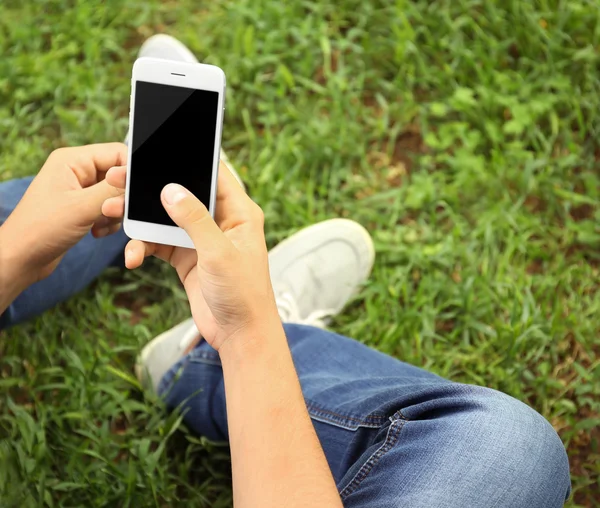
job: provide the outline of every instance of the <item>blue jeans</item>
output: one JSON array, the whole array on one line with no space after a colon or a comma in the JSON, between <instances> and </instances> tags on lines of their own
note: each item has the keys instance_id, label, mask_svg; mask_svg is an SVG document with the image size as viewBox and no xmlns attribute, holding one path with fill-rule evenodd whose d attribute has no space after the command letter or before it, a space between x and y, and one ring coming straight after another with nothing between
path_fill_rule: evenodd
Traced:
<instances>
[{"instance_id":1,"label":"blue jeans","mask_svg":"<svg viewBox=\"0 0 600 508\"><path fill-rule=\"evenodd\" d=\"M472 508L477 507L510 507L549 508L562 506L570 491L568 460L562 443L550 424L530 407L502 393L486 388L455 383L387 356L346 337L311 327L286 324L285 329L308 409L344 503L348 507ZM214 440L227 440L228 432L223 375L218 353L202 341L192 352L171 368L162 380L159 389L169 407L183 408L187 425L196 432ZM120 234L100 240L87 237L68 253L55 273L44 281L34 285L19 297L4 316L4 325L9 325L32 316L78 291L112 263L125 244L125 236ZM0 184L0 224L18 200L29 181L21 180Z\"/></svg>"}]
</instances>

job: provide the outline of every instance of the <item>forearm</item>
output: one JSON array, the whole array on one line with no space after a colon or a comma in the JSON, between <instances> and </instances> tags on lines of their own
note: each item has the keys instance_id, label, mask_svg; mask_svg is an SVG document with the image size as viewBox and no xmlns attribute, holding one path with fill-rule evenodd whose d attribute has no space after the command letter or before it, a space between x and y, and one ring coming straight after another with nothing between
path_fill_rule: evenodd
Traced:
<instances>
[{"instance_id":1,"label":"forearm","mask_svg":"<svg viewBox=\"0 0 600 508\"><path fill-rule=\"evenodd\" d=\"M0 314L1 316L4 312L23 290L27 288L33 281L29 278L23 262L24 259L22 255L14 250L15 241L8 238L6 233L0 226Z\"/></svg>"},{"instance_id":2,"label":"forearm","mask_svg":"<svg viewBox=\"0 0 600 508\"><path fill-rule=\"evenodd\" d=\"M239 338L240 346L224 347L221 353L225 384L229 432L233 470L234 503L236 507L255 507L342 506L337 489L307 410L281 323L277 323L268 330L257 331L267 338L256 342L256 337Z\"/></svg>"}]
</instances>

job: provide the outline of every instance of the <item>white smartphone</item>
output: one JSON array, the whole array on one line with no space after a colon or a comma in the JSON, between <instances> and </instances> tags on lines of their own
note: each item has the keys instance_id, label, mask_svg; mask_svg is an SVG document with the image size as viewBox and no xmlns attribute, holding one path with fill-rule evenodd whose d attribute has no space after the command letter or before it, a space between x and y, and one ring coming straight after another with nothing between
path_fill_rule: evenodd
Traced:
<instances>
[{"instance_id":1,"label":"white smartphone","mask_svg":"<svg viewBox=\"0 0 600 508\"><path fill-rule=\"evenodd\" d=\"M139 58L133 66L128 157L125 203L124 231L130 238L193 249L193 243L185 231L175 225L162 206L160 195L164 186L170 183L177 183L185 187L199 198L214 216L226 84L224 72L216 66L186 63L152 58Z\"/></svg>"}]
</instances>

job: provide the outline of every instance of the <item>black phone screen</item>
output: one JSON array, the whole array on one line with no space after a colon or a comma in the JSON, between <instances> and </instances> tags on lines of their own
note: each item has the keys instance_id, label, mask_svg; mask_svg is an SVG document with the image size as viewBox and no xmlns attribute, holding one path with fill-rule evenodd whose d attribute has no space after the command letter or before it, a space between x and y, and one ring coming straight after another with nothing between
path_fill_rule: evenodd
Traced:
<instances>
[{"instance_id":1,"label":"black phone screen","mask_svg":"<svg viewBox=\"0 0 600 508\"><path fill-rule=\"evenodd\" d=\"M218 100L218 92L193 89L162 84L137 81L136 86L133 125L133 139L129 141L132 152L130 173L128 219L171 226L175 225L162 206L160 195L164 186L170 183L180 183L198 197L208 209L210 200L213 159L217 131L216 127Z\"/></svg>"}]
</instances>

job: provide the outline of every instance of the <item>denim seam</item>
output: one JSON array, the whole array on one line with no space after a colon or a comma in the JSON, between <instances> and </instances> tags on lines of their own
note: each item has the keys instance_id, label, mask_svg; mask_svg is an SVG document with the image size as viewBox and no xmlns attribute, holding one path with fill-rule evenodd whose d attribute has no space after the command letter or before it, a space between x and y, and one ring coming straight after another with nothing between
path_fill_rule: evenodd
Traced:
<instances>
[{"instance_id":1,"label":"denim seam","mask_svg":"<svg viewBox=\"0 0 600 508\"><path fill-rule=\"evenodd\" d=\"M221 362L218 353L210 352L200 351L196 349L190 353L189 358L191 362L202 363L208 363L212 365L220 366Z\"/></svg>"},{"instance_id":2,"label":"denim seam","mask_svg":"<svg viewBox=\"0 0 600 508\"><path fill-rule=\"evenodd\" d=\"M200 360L206 359L219 365L221 364L220 356L218 352L213 349L206 350L200 347L204 344L206 344L205 340L202 337L199 343L190 351L189 356L191 360L197 359Z\"/></svg>"},{"instance_id":3,"label":"denim seam","mask_svg":"<svg viewBox=\"0 0 600 508\"><path fill-rule=\"evenodd\" d=\"M343 500L354 492L386 453L394 447L398 440L400 432L406 422L404 419L394 419L390 425L384 442L369 458L361 467L350 482L340 491L340 496Z\"/></svg>"},{"instance_id":4,"label":"denim seam","mask_svg":"<svg viewBox=\"0 0 600 508\"><path fill-rule=\"evenodd\" d=\"M311 416L320 418L330 423L352 428L359 427L380 427L385 423L386 417L382 415L369 415L362 418L358 418L347 415L343 415L327 409L322 408L310 401L306 399L307 408Z\"/></svg>"},{"instance_id":5,"label":"denim seam","mask_svg":"<svg viewBox=\"0 0 600 508\"><path fill-rule=\"evenodd\" d=\"M392 419L394 418L398 418L402 419L406 421L410 421L410 418L406 417L402 412L401 410L398 410L396 414L394 415L393 415Z\"/></svg>"}]
</instances>

